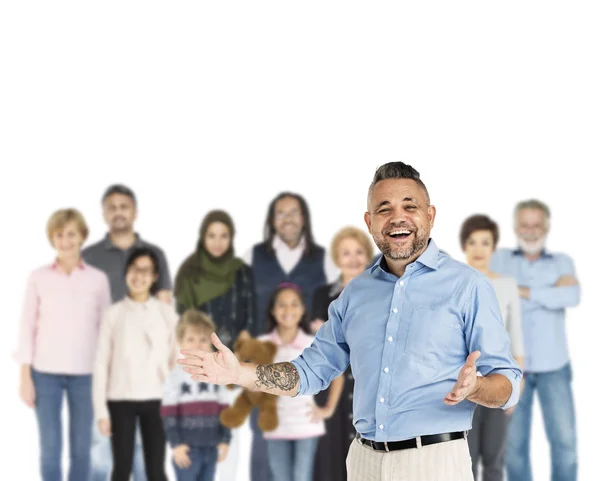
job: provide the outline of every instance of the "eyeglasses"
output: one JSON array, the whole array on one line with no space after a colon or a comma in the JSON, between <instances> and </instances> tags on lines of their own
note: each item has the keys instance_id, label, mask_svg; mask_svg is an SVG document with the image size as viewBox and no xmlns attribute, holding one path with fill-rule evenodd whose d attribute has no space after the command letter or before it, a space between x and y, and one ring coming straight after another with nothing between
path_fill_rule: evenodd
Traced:
<instances>
[{"instance_id":1,"label":"eyeglasses","mask_svg":"<svg viewBox=\"0 0 600 481\"><path fill-rule=\"evenodd\" d=\"M140 268L133 266L131 266L128 271L134 274L139 274L145 276L149 276L154 274L154 269L149 267L147 268Z\"/></svg>"},{"instance_id":2,"label":"eyeglasses","mask_svg":"<svg viewBox=\"0 0 600 481\"><path fill-rule=\"evenodd\" d=\"M275 218L278 220L282 220L287 218L298 219L301 217L301 211L297 209L295 209L288 212L280 211L275 212Z\"/></svg>"}]
</instances>

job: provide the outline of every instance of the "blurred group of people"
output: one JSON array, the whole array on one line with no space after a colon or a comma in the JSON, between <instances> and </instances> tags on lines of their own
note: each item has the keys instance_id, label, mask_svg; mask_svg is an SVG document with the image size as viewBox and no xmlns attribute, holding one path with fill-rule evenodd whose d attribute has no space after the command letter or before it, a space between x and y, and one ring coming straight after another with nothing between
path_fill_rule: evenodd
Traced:
<instances>
[{"instance_id":1,"label":"blurred group of people","mask_svg":"<svg viewBox=\"0 0 600 481\"><path fill-rule=\"evenodd\" d=\"M239 257L234 253L235 224L227 211L210 211L202 221L195 249L184 261L172 281L164 250L145 240L134 229L138 203L134 192L124 185L112 185L103 193L102 206L108 231L103 239L84 248L89 232L84 218L76 208L56 211L47 222L47 238L56 252L55 260L33 271L28 279L16 358L21 367L20 397L35 410L39 427L41 476L44 481L62 481L62 403L66 394L69 413L70 481L166 480L165 467L166 448L169 444L178 481L215 479L230 480L236 480L241 451L239 432L220 425L219 414L241 391L194 381L175 363L181 349L210 350L213 331L230 350L240 336L248 335L277 344L276 362L292 361L308 346L328 317L328 308L348 283L376 262L371 239L361 228L349 226L337 231L328 250L314 242L308 204L302 196L287 191L277 196L268 207L264 239ZM577 464L575 419L565 327L565 310L579 303L580 291L571 257L545 250L550 224L550 209L537 199L520 202L513 212L518 246L514 249L498 249L499 227L489 216L477 214L465 220L458 236L467 263L490 278L510 337L512 353L525 372L519 404L507 411L476 406L468 439L475 479L482 468L484 481L502 480L505 467L511 481L531 480L529 449L532 403L537 390L552 454L553 480L573 480ZM276 431L261 433L255 411L249 419L253 437L250 463L251 481L345 481L347 452L356 434L353 416L353 376L350 368L317 395L278 399L278 426Z\"/></svg>"}]
</instances>

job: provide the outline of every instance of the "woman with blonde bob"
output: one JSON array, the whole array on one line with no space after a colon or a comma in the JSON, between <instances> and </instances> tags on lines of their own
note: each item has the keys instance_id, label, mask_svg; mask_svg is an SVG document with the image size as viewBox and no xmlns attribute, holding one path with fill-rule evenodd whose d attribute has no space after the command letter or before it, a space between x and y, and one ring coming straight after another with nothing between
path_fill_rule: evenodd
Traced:
<instances>
[{"instance_id":1,"label":"woman with blonde bob","mask_svg":"<svg viewBox=\"0 0 600 481\"><path fill-rule=\"evenodd\" d=\"M20 327L19 343L15 357L21 368L20 383L20 397L27 406L35 409L39 431L42 481L62 481L62 428L61 413L63 398L66 393L69 415L69 438L70 454L69 481L87 480L90 475L90 450L93 420L92 397L92 375L98 332L103 312L110 303L109 280L103 272L83 262L79 252L88 235L86 221L78 210L70 208L56 211L50 217L47 224L47 237L56 254L54 261L36 269L28 277Z\"/></svg>"},{"instance_id":2,"label":"woman with blonde bob","mask_svg":"<svg viewBox=\"0 0 600 481\"><path fill-rule=\"evenodd\" d=\"M344 374L335 379L327 390L321 392L315 396L316 405L313 416L315 421L325 419L327 435L320 437L315 461L313 481L345 481L347 477L345 461L349 447L355 435L352 410L354 381L350 368ZM330 249L333 260L342 273L334 283L317 288L313 296L312 329L316 333L327 320L329 304L335 300L350 281L365 271L373 257L373 247L369 237L363 230L349 226L338 231L333 238Z\"/></svg>"}]
</instances>

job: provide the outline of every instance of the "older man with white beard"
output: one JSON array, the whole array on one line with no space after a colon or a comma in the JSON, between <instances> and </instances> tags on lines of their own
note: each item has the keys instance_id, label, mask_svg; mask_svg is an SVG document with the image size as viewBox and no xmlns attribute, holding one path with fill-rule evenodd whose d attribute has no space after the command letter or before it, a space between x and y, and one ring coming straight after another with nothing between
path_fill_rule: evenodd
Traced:
<instances>
[{"instance_id":1,"label":"older man with white beard","mask_svg":"<svg viewBox=\"0 0 600 481\"><path fill-rule=\"evenodd\" d=\"M514 212L514 226L519 245L517 249L499 249L492 258L491 270L514 277L518 280L521 300L523 332L525 348L525 386L510 423L506 456L508 481L531 481L532 477L529 449L533 398L537 389L547 434L551 448L553 481L575 481L577 477L576 427L573 397L571 387L571 368L565 332L566 308L577 306L580 300L580 289L572 260L567 254L547 252L545 245L549 230L550 210L546 205L538 200L529 200L518 203Z\"/></svg>"}]
</instances>

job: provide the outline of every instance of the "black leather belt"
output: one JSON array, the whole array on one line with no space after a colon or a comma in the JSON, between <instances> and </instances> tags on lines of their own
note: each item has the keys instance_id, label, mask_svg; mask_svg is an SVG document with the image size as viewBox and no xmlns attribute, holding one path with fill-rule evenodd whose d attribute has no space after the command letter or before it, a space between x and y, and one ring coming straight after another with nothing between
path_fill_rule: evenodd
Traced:
<instances>
[{"instance_id":1,"label":"black leather belt","mask_svg":"<svg viewBox=\"0 0 600 481\"><path fill-rule=\"evenodd\" d=\"M387 452L391 451L409 449L455 440L466 438L466 431L456 432L431 435L427 435L401 441L385 442L376 442L364 438L358 433L356 434L356 438L360 444L370 447L374 450Z\"/></svg>"}]
</instances>

